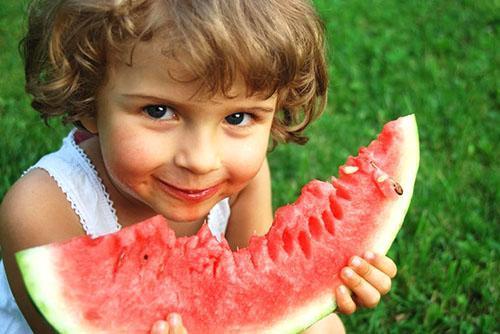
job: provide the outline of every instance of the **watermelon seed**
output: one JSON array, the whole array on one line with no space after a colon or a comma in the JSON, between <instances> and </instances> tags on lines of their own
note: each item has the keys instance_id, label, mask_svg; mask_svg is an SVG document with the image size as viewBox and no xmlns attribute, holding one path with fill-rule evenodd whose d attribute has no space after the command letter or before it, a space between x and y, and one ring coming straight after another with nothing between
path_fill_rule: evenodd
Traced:
<instances>
[{"instance_id":1,"label":"watermelon seed","mask_svg":"<svg viewBox=\"0 0 500 334\"><path fill-rule=\"evenodd\" d=\"M359 169L359 167L355 166L345 166L343 169L344 173L347 174L352 174L358 171Z\"/></svg>"},{"instance_id":2,"label":"watermelon seed","mask_svg":"<svg viewBox=\"0 0 500 334\"><path fill-rule=\"evenodd\" d=\"M385 181L388 179L389 179L394 190L398 195L402 195L403 193L403 189L401 185L390 177L385 173L376 165L374 161L370 161L370 164L375 168L381 173L380 176L377 177L376 181L380 183Z\"/></svg>"},{"instance_id":3,"label":"watermelon seed","mask_svg":"<svg viewBox=\"0 0 500 334\"><path fill-rule=\"evenodd\" d=\"M387 178L388 180L388 176L387 174L383 174L377 178L377 182L382 182L386 180Z\"/></svg>"},{"instance_id":4,"label":"watermelon seed","mask_svg":"<svg viewBox=\"0 0 500 334\"><path fill-rule=\"evenodd\" d=\"M120 255L115 263L113 270L113 274L116 274L120 268L125 257L126 256L125 251L126 250L122 250L120 254Z\"/></svg>"},{"instance_id":5,"label":"watermelon seed","mask_svg":"<svg viewBox=\"0 0 500 334\"><path fill-rule=\"evenodd\" d=\"M148 256L146 253L143 258L145 259L143 260L148 260Z\"/></svg>"},{"instance_id":6,"label":"watermelon seed","mask_svg":"<svg viewBox=\"0 0 500 334\"><path fill-rule=\"evenodd\" d=\"M402 195L403 193L403 189L401 185L397 182L393 180L391 180L393 185L393 187L395 191L398 195Z\"/></svg>"}]
</instances>

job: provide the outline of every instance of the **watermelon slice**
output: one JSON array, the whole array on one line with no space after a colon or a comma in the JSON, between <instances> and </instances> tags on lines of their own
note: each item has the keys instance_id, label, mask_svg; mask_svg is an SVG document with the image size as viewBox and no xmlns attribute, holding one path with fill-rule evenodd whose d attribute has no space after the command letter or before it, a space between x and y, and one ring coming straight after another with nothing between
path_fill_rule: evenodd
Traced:
<instances>
[{"instance_id":1,"label":"watermelon slice","mask_svg":"<svg viewBox=\"0 0 500 334\"><path fill-rule=\"evenodd\" d=\"M339 273L350 257L368 250L383 253L387 251L400 228L410 202L419 161L418 133L414 116L410 115L387 123L378 138L339 168L339 176L330 182L312 181L305 186L296 203L277 209L271 230L265 236L252 238L247 248L231 251L226 241L218 242L204 225L196 236L177 238L162 217L158 216L113 234L98 238L79 237L63 243L46 245L22 251L16 254L25 284L36 306L57 331L64 333L148 333L154 322L175 311L180 314L189 333L291 333L301 331L336 309L334 290L340 283Z\"/></svg>"}]
</instances>

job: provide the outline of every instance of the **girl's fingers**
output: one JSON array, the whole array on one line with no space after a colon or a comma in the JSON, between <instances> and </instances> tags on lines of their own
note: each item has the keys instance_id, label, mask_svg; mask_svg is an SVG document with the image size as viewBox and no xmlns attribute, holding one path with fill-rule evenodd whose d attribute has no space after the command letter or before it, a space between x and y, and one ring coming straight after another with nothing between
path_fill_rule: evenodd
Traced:
<instances>
[{"instance_id":1,"label":"girl's fingers","mask_svg":"<svg viewBox=\"0 0 500 334\"><path fill-rule=\"evenodd\" d=\"M391 287L391 279L388 275L358 256L354 256L349 262L349 266L361 277L368 283L378 291L381 295L385 295L390 291Z\"/></svg>"},{"instance_id":2,"label":"girl's fingers","mask_svg":"<svg viewBox=\"0 0 500 334\"><path fill-rule=\"evenodd\" d=\"M180 315L176 313L171 313L167 318L168 323L170 328L169 334L186 334L187 332L182 323L182 319Z\"/></svg>"},{"instance_id":3,"label":"girl's fingers","mask_svg":"<svg viewBox=\"0 0 500 334\"><path fill-rule=\"evenodd\" d=\"M349 290L345 285L340 285L342 286L339 286L336 292L335 292L338 309L341 313L349 315L355 312L357 307L351 296L351 292Z\"/></svg>"},{"instance_id":4,"label":"girl's fingers","mask_svg":"<svg viewBox=\"0 0 500 334\"><path fill-rule=\"evenodd\" d=\"M153 326L152 331L151 329L151 334L188 334L182 323L182 320L179 314L173 313L168 316L166 321L164 320L157 321Z\"/></svg>"},{"instance_id":5,"label":"girl's fingers","mask_svg":"<svg viewBox=\"0 0 500 334\"><path fill-rule=\"evenodd\" d=\"M364 259L391 278L395 277L397 273L397 267L395 263L389 258L383 255L372 253L374 252L366 252L364 256Z\"/></svg>"},{"instance_id":6,"label":"girl's fingers","mask_svg":"<svg viewBox=\"0 0 500 334\"><path fill-rule=\"evenodd\" d=\"M381 295L377 289L369 283L362 277L358 274L350 267L346 267L342 270L341 275L342 279L347 287L354 293L363 306L370 308L374 307L380 302Z\"/></svg>"},{"instance_id":7,"label":"girl's fingers","mask_svg":"<svg viewBox=\"0 0 500 334\"><path fill-rule=\"evenodd\" d=\"M159 320L161 321L158 321L154 324L152 329L151 330L151 334L168 334L169 332L169 327L167 322L163 320Z\"/></svg>"}]
</instances>

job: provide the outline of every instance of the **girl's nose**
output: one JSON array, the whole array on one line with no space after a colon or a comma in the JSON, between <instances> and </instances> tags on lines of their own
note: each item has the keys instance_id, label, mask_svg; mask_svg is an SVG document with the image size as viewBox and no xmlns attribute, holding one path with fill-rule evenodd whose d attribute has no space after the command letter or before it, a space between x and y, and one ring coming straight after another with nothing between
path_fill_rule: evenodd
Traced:
<instances>
[{"instance_id":1,"label":"girl's nose","mask_svg":"<svg viewBox=\"0 0 500 334\"><path fill-rule=\"evenodd\" d=\"M184 142L180 144L174 158L174 162L177 166L188 170L196 174L206 174L212 171L219 169L222 165L217 144L215 138L208 138L212 136L196 136L190 135Z\"/></svg>"}]
</instances>

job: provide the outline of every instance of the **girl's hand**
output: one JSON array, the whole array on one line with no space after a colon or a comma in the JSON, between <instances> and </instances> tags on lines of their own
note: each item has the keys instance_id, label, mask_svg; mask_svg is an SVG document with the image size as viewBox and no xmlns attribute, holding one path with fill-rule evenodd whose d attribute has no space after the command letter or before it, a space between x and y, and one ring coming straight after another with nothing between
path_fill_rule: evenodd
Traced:
<instances>
[{"instance_id":1,"label":"girl's hand","mask_svg":"<svg viewBox=\"0 0 500 334\"><path fill-rule=\"evenodd\" d=\"M391 279L395 277L397 270L395 263L389 258L383 255L367 252L363 257L355 256L350 259L349 265L342 269L341 278L345 285L341 285L335 293L339 311L345 314L351 314L355 312L358 306L362 306L372 308L378 305L381 297L389 292L391 287Z\"/></svg>"},{"instance_id":2,"label":"girl's hand","mask_svg":"<svg viewBox=\"0 0 500 334\"><path fill-rule=\"evenodd\" d=\"M153 326L151 330L151 334L187 334L187 330L182 323L182 319L180 315L176 313L170 313L166 320L160 320L156 322Z\"/></svg>"}]
</instances>

